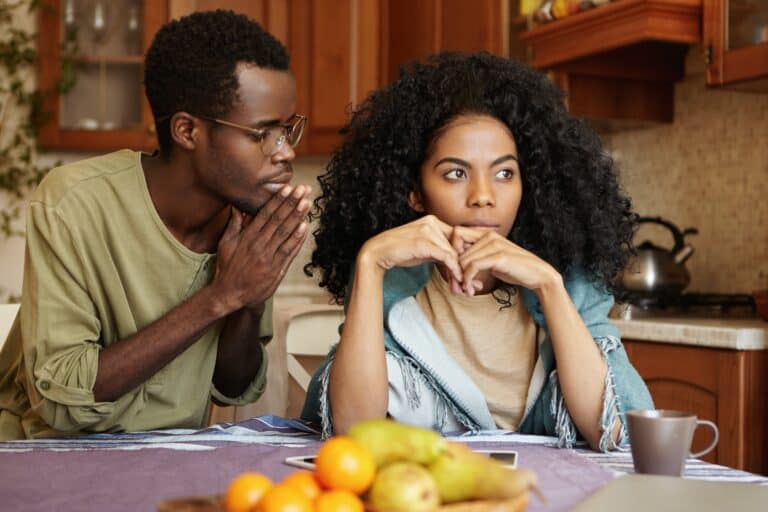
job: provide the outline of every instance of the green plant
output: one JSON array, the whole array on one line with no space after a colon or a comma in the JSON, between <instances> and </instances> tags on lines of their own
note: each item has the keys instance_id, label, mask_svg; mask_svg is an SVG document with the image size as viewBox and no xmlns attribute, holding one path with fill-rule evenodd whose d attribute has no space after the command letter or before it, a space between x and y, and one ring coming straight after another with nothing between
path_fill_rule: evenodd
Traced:
<instances>
[{"instance_id":1,"label":"green plant","mask_svg":"<svg viewBox=\"0 0 768 512\"><path fill-rule=\"evenodd\" d=\"M0 232L5 238L24 234L16 226L24 205L24 199L40 181L51 167L37 165L37 135L41 124L46 118L42 107L45 95L55 92L64 94L73 88L76 82L75 59L78 52L76 32L69 29L64 35L62 46L62 68L56 91L42 91L30 85L29 78L34 69L38 55L36 44L37 34L14 26L14 17L24 8L29 15L39 8L48 8L38 0L19 0L15 2L0 0L0 193L6 196L7 204L0 214ZM9 112L14 109L17 126L10 127Z\"/></svg>"}]
</instances>

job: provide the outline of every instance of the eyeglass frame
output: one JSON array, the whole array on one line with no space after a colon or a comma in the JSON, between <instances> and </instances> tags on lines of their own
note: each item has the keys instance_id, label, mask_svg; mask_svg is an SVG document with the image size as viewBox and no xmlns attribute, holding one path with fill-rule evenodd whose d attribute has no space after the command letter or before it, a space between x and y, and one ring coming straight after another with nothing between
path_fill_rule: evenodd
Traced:
<instances>
[{"instance_id":1,"label":"eyeglass frame","mask_svg":"<svg viewBox=\"0 0 768 512\"><path fill-rule=\"evenodd\" d=\"M216 118L199 114L191 114L191 115L219 124L239 129L251 135L259 138L258 140L263 155L269 157L277 154L286 142L293 148L297 146L302 138L308 117L301 114L295 114L291 117L293 122L276 124L265 128L255 128ZM263 143L266 138L269 131L278 127L283 129L284 133L278 138L274 151L268 154L264 152ZM300 131L295 143L291 144L289 134L300 125ZM157 119L156 124L170 119L172 116L163 116Z\"/></svg>"}]
</instances>

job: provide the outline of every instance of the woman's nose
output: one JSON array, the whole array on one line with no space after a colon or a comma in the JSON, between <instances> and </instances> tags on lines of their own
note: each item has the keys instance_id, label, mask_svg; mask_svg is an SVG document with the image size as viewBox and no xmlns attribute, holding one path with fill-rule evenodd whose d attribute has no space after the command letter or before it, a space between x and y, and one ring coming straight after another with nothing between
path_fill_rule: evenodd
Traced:
<instances>
[{"instance_id":1,"label":"woman's nose","mask_svg":"<svg viewBox=\"0 0 768 512\"><path fill-rule=\"evenodd\" d=\"M495 199L493 191L493 185L484 179L477 179L470 182L470 192L468 198L468 202L469 206L474 207L495 206Z\"/></svg>"}]
</instances>

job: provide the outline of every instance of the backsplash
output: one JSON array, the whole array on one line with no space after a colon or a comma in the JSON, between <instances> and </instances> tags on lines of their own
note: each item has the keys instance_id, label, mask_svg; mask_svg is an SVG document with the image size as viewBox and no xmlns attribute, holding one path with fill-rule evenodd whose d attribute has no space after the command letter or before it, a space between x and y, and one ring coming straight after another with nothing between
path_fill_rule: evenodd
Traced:
<instances>
[{"instance_id":1,"label":"backsplash","mask_svg":"<svg viewBox=\"0 0 768 512\"><path fill-rule=\"evenodd\" d=\"M606 135L604 141L618 163L623 187L631 197L635 211L644 216L661 216L681 228L696 227L700 233L686 239L696 250L686 263L692 278L687 291L719 293L749 293L754 290L768 287L768 156L768 94L756 94L706 88L700 48L692 47L688 57L686 78L675 86L675 119L673 124ZM671 247L672 240L667 231L660 227L644 224L638 232L636 242L649 239L664 247Z\"/></svg>"}]
</instances>

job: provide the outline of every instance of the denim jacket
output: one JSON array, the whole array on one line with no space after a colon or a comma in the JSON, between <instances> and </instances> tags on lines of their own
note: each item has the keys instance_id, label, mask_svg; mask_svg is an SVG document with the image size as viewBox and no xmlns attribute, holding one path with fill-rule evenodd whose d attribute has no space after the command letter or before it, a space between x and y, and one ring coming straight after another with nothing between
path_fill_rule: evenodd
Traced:
<instances>
[{"instance_id":1,"label":"denim jacket","mask_svg":"<svg viewBox=\"0 0 768 512\"><path fill-rule=\"evenodd\" d=\"M445 432L491 430L497 428L482 393L477 386L445 349L441 340L413 297L426 285L431 275L431 263L409 268L394 268L386 272L384 283L384 337L388 375L388 415L396 420ZM604 384L600 447L602 451L616 448L609 433L618 415L621 423L619 445L627 443L624 413L628 410L653 407L648 389L628 359L616 327L609 322L607 315L613 303L613 297L580 274L576 273L565 281L566 290L606 361L608 369ZM517 432L557 436L559 446L571 447L577 439L577 431L565 404L560 388L552 345L538 299L530 290L521 288L519 296L538 326L538 357L529 387L524 413ZM328 379L335 352L334 346L311 380L301 419L321 423L324 437L331 435L333 430L328 393Z\"/></svg>"}]
</instances>

